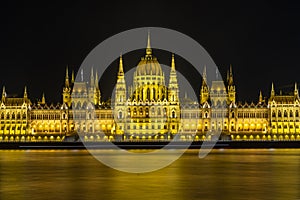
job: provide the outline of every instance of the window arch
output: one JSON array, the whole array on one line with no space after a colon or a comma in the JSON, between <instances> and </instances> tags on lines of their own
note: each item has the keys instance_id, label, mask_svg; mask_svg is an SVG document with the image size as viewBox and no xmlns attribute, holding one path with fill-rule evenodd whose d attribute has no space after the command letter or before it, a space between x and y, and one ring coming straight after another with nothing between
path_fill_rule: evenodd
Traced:
<instances>
[{"instance_id":1,"label":"window arch","mask_svg":"<svg viewBox=\"0 0 300 200\"><path fill-rule=\"evenodd\" d=\"M161 108L158 108L157 113L159 115L161 115Z\"/></svg>"},{"instance_id":2,"label":"window arch","mask_svg":"<svg viewBox=\"0 0 300 200\"><path fill-rule=\"evenodd\" d=\"M284 113L284 117L288 117L287 111L285 109Z\"/></svg>"},{"instance_id":3,"label":"window arch","mask_svg":"<svg viewBox=\"0 0 300 200\"><path fill-rule=\"evenodd\" d=\"M147 88L147 95L146 99L150 100L150 90L151 89Z\"/></svg>"},{"instance_id":4,"label":"window arch","mask_svg":"<svg viewBox=\"0 0 300 200\"><path fill-rule=\"evenodd\" d=\"M291 109L290 112L290 117L293 117L293 113Z\"/></svg>"},{"instance_id":5,"label":"window arch","mask_svg":"<svg viewBox=\"0 0 300 200\"><path fill-rule=\"evenodd\" d=\"M120 119L124 118L123 117L123 113L120 111L119 110L118 117Z\"/></svg>"},{"instance_id":6,"label":"window arch","mask_svg":"<svg viewBox=\"0 0 300 200\"><path fill-rule=\"evenodd\" d=\"M299 117L299 114L298 110L296 110L295 115L295 117Z\"/></svg>"},{"instance_id":7,"label":"window arch","mask_svg":"<svg viewBox=\"0 0 300 200\"><path fill-rule=\"evenodd\" d=\"M278 113L278 117L282 117L281 111L279 109Z\"/></svg>"},{"instance_id":8,"label":"window arch","mask_svg":"<svg viewBox=\"0 0 300 200\"><path fill-rule=\"evenodd\" d=\"M176 118L176 114L174 110L173 109L171 117L174 118Z\"/></svg>"},{"instance_id":9,"label":"window arch","mask_svg":"<svg viewBox=\"0 0 300 200\"><path fill-rule=\"evenodd\" d=\"M275 111L272 112L272 117L276 117Z\"/></svg>"}]
</instances>

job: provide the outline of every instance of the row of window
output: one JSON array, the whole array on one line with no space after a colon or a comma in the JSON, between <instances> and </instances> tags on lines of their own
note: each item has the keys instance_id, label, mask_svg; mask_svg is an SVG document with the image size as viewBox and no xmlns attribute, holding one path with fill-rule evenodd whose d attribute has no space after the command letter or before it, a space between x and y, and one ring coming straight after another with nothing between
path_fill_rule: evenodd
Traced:
<instances>
[{"instance_id":1,"label":"row of window","mask_svg":"<svg viewBox=\"0 0 300 200\"><path fill-rule=\"evenodd\" d=\"M295 113L291 110L289 111L289 115L288 113L285 109L283 112L283 115L282 113L279 109L277 112L277 113L274 111L272 111L272 117L280 117L278 118L283 117L292 117L296 116L294 117L299 117L299 111L297 110L296 109Z\"/></svg>"}]
</instances>

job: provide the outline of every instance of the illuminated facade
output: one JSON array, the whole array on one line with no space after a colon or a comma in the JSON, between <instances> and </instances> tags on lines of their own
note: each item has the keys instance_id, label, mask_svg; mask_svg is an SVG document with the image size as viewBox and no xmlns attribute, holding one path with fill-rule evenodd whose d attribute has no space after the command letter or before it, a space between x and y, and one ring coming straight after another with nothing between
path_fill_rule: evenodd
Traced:
<instances>
[{"instance_id":1,"label":"illuminated facade","mask_svg":"<svg viewBox=\"0 0 300 200\"><path fill-rule=\"evenodd\" d=\"M0 141L71 141L78 139L75 135L79 132L83 134L83 139L87 141L120 140L166 140L174 138L182 140L209 140L215 137L217 131L221 132L219 139L234 140L300 140L300 102L297 84L292 95L276 95L273 83L270 96L266 102L260 92L258 103L236 103L236 93L232 69L230 65L225 84L222 80L215 79L211 84L207 82L206 68L204 67L203 76L200 91L199 102L192 101L187 96L180 98L179 94L180 88L177 78L175 62L175 56L171 55L171 65L168 84L165 83L166 78L157 58L153 55L149 36L145 55L138 64L133 76L133 85L127 86L125 78L122 55L120 58L116 84L113 98L110 103L101 102L98 74L92 68L89 81L83 81L83 71L80 72L81 79L75 81L73 72L69 79L68 67L66 71L65 84L62 91L62 103L54 104L47 104L44 94L40 102L32 103L28 97L26 86L22 98L8 97L3 86L0 110Z\"/></svg>"}]
</instances>

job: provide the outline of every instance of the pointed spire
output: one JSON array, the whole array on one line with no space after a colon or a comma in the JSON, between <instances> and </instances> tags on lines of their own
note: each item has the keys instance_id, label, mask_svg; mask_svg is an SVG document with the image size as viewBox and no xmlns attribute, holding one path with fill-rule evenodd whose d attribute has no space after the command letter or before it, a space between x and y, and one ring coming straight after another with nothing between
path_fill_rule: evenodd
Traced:
<instances>
[{"instance_id":1,"label":"pointed spire","mask_svg":"<svg viewBox=\"0 0 300 200\"><path fill-rule=\"evenodd\" d=\"M204 66L203 72L202 76L203 76L202 83L203 87L205 83L206 85L207 79L206 66Z\"/></svg>"},{"instance_id":2,"label":"pointed spire","mask_svg":"<svg viewBox=\"0 0 300 200\"><path fill-rule=\"evenodd\" d=\"M81 69L81 82L83 82L83 69Z\"/></svg>"},{"instance_id":3,"label":"pointed spire","mask_svg":"<svg viewBox=\"0 0 300 200\"><path fill-rule=\"evenodd\" d=\"M172 54L172 58L171 67L171 71L175 71L175 61L174 54Z\"/></svg>"},{"instance_id":4,"label":"pointed spire","mask_svg":"<svg viewBox=\"0 0 300 200\"><path fill-rule=\"evenodd\" d=\"M24 99L27 98L28 98L27 91L27 87L25 85L24 92Z\"/></svg>"},{"instance_id":5,"label":"pointed spire","mask_svg":"<svg viewBox=\"0 0 300 200\"><path fill-rule=\"evenodd\" d=\"M152 53L152 51L150 41L150 31L148 31L147 45L146 51L146 55L151 55Z\"/></svg>"},{"instance_id":6,"label":"pointed spire","mask_svg":"<svg viewBox=\"0 0 300 200\"><path fill-rule=\"evenodd\" d=\"M229 85L233 85L234 84L233 81L233 75L232 70L232 66L230 63L229 71L228 84Z\"/></svg>"},{"instance_id":7,"label":"pointed spire","mask_svg":"<svg viewBox=\"0 0 300 200\"><path fill-rule=\"evenodd\" d=\"M74 84L75 80L74 71L73 69L72 72L71 83Z\"/></svg>"},{"instance_id":8,"label":"pointed spire","mask_svg":"<svg viewBox=\"0 0 300 200\"><path fill-rule=\"evenodd\" d=\"M122 55L121 53L119 61L119 67L118 76L124 76L123 64Z\"/></svg>"},{"instance_id":9,"label":"pointed spire","mask_svg":"<svg viewBox=\"0 0 300 200\"><path fill-rule=\"evenodd\" d=\"M295 83L294 96L298 97L298 89L296 81Z\"/></svg>"},{"instance_id":10,"label":"pointed spire","mask_svg":"<svg viewBox=\"0 0 300 200\"><path fill-rule=\"evenodd\" d=\"M95 81L95 85L97 89L99 88L99 84L98 73L96 69Z\"/></svg>"},{"instance_id":11,"label":"pointed spire","mask_svg":"<svg viewBox=\"0 0 300 200\"><path fill-rule=\"evenodd\" d=\"M216 66L216 80L218 80L219 79L218 74L218 68Z\"/></svg>"},{"instance_id":12,"label":"pointed spire","mask_svg":"<svg viewBox=\"0 0 300 200\"><path fill-rule=\"evenodd\" d=\"M66 68L65 84L66 85L64 86L69 87L69 80L68 69L68 65Z\"/></svg>"},{"instance_id":13,"label":"pointed spire","mask_svg":"<svg viewBox=\"0 0 300 200\"><path fill-rule=\"evenodd\" d=\"M43 92L42 97L41 104L45 104L46 103L45 98L45 96Z\"/></svg>"},{"instance_id":14,"label":"pointed spire","mask_svg":"<svg viewBox=\"0 0 300 200\"><path fill-rule=\"evenodd\" d=\"M274 85L272 81L271 92L271 97L274 97L275 95Z\"/></svg>"},{"instance_id":15,"label":"pointed spire","mask_svg":"<svg viewBox=\"0 0 300 200\"><path fill-rule=\"evenodd\" d=\"M259 97L259 103L261 104L263 102L263 98L262 93L260 90Z\"/></svg>"},{"instance_id":16,"label":"pointed spire","mask_svg":"<svg viewBox=\"0 0 300 200\"><path fill-rule=\"evenodd\" d=\"M94 85L94 78L93 71L94 71L92 66L91 71L90 82L90 86L93 87Z\"/></svg>"},{"instance_id":17,"label":"pointed spire","mask_svg":"<svg viewBox=\"0 0 300 200\"><path fill-rule=\"evenodd\" d=\"M2 100L5 99L6 95L5 86L3 86L2 99Z\"/></svg>"}]
</instances>

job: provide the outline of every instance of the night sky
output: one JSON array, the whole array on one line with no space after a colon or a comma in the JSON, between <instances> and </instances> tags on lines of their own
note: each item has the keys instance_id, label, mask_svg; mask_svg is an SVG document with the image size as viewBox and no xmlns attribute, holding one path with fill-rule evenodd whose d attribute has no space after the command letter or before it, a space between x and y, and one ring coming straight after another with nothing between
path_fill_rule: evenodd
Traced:
<instances>
[{"instance_id":1,"label":"night sky","mask_svg":"<svg viewBox=\"0 0 300 200\"><path fill-rule=\"evenodd\" d=\"M140 1L135 3L130 1L116 2L105 2L101 1L89 2L73 0L48 4L2 2L0 8L0 21L1 25L0 38L0 63L1 67L0 80L0 86L5 85L8 95L22 95L24 86L27 85L29 97L34 101L45 92L47 102L61 102L61 93L64 80L66 66L76 71L90 51L101 42L111 36L125 30L141 27L163 27L179 31L193 38L205 48L211 56L224 76L231 63L233 67L234 79L237 90L237 100L242 101L257 101L259 90L262 90L264 96L269 96L272 80L276 90L290 90L296 81L300 83L299 69L300 63L299 57L300 51L300 4L271 1L259 1L231 2L225 1L221 3L210 1L195 1L191 3L187 1L179 3L160 1ZM100 85L102 93L106 92L104 80ZM135 63L138 63L141 54L137 54ZM202 77L198 77L199 84L194 87L199 88Z\"/></svg>"}]
</instances>

